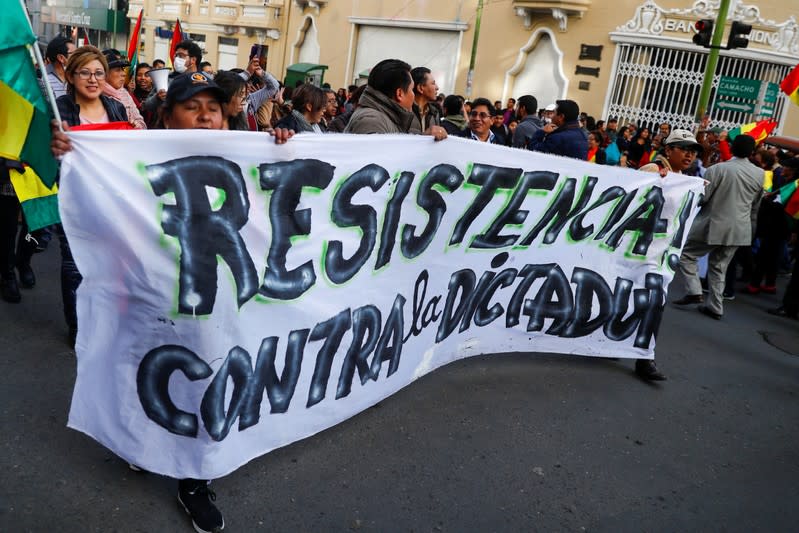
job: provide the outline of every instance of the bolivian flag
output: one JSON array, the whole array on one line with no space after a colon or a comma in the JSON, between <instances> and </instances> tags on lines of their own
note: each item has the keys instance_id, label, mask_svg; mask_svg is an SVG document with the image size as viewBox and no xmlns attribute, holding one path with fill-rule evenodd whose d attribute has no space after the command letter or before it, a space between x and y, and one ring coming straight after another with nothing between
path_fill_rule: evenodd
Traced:
<instances>
[{"instance_id":1,"label":"bolivian flag","mask_svg":"<svg viewBox=\"0 0 799 533\"><path fill-rule=\"evenodd\" d=\"M779 88L785 93L794 104L799 105L799 65L794 67L782 81Z\"/></svg>"},{"instance_id":2,"label":"bolivian flag","mask_svg":"<svg viewBox=\"0 0 799 533\"><path fill-rule=\"evenodd\" d=\"M57 164L50 151L50 111L39 87L30 50L31 45L35 45L36 39L20 3L6 3L3 23L0 27L0 157L8 160L12 182L22 205L29 228L33 230L59 221L56 197L55 179L57 172Z\"/></svg>"},{"instance_id":3,"label":"bolivian flag","mask_svg":"<svg viewBox=\"0 0 799 533\"><path fill-rule=\"evenodd\" d=\"M777 122L769 119L742 125L733 129L728 132L728 137L730 141L734 140L738 135L745 134L754 138L757 143L763 142L774 129L777 125Z\"/></svg>"}]
</instances>

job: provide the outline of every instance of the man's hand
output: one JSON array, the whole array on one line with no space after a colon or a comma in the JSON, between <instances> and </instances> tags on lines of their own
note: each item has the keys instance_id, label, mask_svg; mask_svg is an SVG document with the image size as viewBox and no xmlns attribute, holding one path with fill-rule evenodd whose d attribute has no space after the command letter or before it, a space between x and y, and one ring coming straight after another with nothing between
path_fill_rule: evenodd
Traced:
<instances>
[{"instance_id":1,"label":"man's hand","mask_svg":"<svg viewBox=\"0 0 799 533\"><path fill-rule=\"evenodd\" d=\"M553 123L548 123L550 124L546 124L542 129L547 134L551 133L557 129L557 125Z\"/></svg>"},{"instance_id":2,"label":"man's hand","mask_svg":"<svg viewBox=\"0 0 799 533\"><path fill-rule=\"evenodd\" d=\"M283 144L287 142L291 138L295 135L294 130L287 129L283 128L275 128L274 130L269 132L275 139L275 144Z\"/></svg>"},{"instance_id":3,"label":"man's hand","mask_svg":"<svg viewBox=\"0 0 799 533\"><path fill-rule=\"evenodd\" d=\"M246 69L247 72L251 75L256 73L256 71L261 69L260 65L260 61L258 57L254 56L255 57L251 58L249 63Z\"/></svg>"},{"instance_id":4,"label":"man's hand","mask_svg":"<svg viewBox=\"0 0 799 533\"><path fill-rule=\"evenodd\" d=\"M165 101L167 93L167 91L163 89L157 92L157 96L161 101Z\"/></svg>"},{"instance_id":5,"label":"man's hand","mask_svg":"<svg viewBox=\"0 0 799 533\"><path fill-rule=\"evenodd\" d=\"M446 131L443 127L437 126L429 126L423 133L423 135L429 135L434 137L435 141L439 141L444 139L448 136Z\"/></svg>"},{"instance_id":6,"label":"man's hand","mask_svg":"<svg viewBox=\"0 0 799 533\"><path fill-rule=\"evenodd\" d=\"M58 121L52 119L51 124L52 141L51 139L51 151L54 157L59 158L68 152L72 150L71 142L68 136L59 129ZM62 122L62 125L65 131L69 131L69 127L66 122Z\"/></svg>"}]
</instances>

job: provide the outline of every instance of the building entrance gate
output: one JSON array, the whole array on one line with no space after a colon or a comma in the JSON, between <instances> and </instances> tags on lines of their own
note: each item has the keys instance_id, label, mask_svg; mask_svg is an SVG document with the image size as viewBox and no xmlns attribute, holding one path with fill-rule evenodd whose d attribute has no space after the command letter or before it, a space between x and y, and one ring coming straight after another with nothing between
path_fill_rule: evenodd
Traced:
<instances>
[{"instance_id":1,"label":"building entrance gate","mask_svg":"<svg viewBox=\"0 0 799 533\"><path fill-rule=\"evenodd\" d=\"M620 124L630 122L651 128L663 122L667 122L676 127L692 130L695 126L694 115L698 102L707 59L707 52L629 43L618 43L615 72L610 84L605 117L618 117ZM722 76L758 80L765 89L769 82L777 84L788 74L790 66L751 59L721 55L714 78L709 108L711 119L710 126L730 129L742 124L766 118L773 118L781 122L787 100L781 93L773 103L762 102L762 98L738 98L718 95L718 87Z\"/></svg>"}]
</instances>

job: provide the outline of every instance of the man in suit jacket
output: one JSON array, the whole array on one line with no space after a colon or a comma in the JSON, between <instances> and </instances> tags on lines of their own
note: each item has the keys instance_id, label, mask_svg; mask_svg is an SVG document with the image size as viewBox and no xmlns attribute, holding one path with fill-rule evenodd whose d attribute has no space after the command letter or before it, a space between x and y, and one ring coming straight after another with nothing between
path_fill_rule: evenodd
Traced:
<instances>
[{"instance_id":1,"label":"man in suit jacket","mask_svg":"<svg viewBox=\"0 0 799 533\"><path fill-rule=\"evenodd\" d=\"M719 319L723 316L722 293L724 288L726 268L737 248L751 244L754 226L763 190L764 171L749 161L748 157L753 153L756 143L750 135L738 135L732 145L733 160L710 166L704 177L707 181L701 211L697 216L689 234L680 259L680 270L687 280L687 295L673 303L680 305L703 304L702 291L697 271L697 260L708 253L708 301L697 310L713 319Z\"/></svg>"}]
</instances>

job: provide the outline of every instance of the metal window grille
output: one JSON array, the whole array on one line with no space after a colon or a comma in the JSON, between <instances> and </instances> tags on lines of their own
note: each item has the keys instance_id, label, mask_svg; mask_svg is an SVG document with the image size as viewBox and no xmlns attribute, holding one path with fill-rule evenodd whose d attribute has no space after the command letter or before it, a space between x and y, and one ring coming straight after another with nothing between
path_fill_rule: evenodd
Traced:
<instances>
[{"instance_id":1,"label":"metal window grille","mask_svg":"<svg viewBox=\"0 0 799 533\"><path fill-rule=\"evenodd\" d=\"M617 68L611 86L607 117L618 117L620 125L630 121L641 127L652 128L667 121L674 128L694 129L696 123L694 116L698 102L708 54L702 51L692 51L645 45L619 43ZM721 55L712 86L709 106L712 126L727 129L768 117L735 110L720 110L715 108L716 92L721 76L730 76L759 80L778 84L788 74L789 66L749 59ZM787 99L784 94L779 93L771 116L782 124ZM743 102L748 100L724 97L728 101Z\"/></svg>"}]
</instances>

